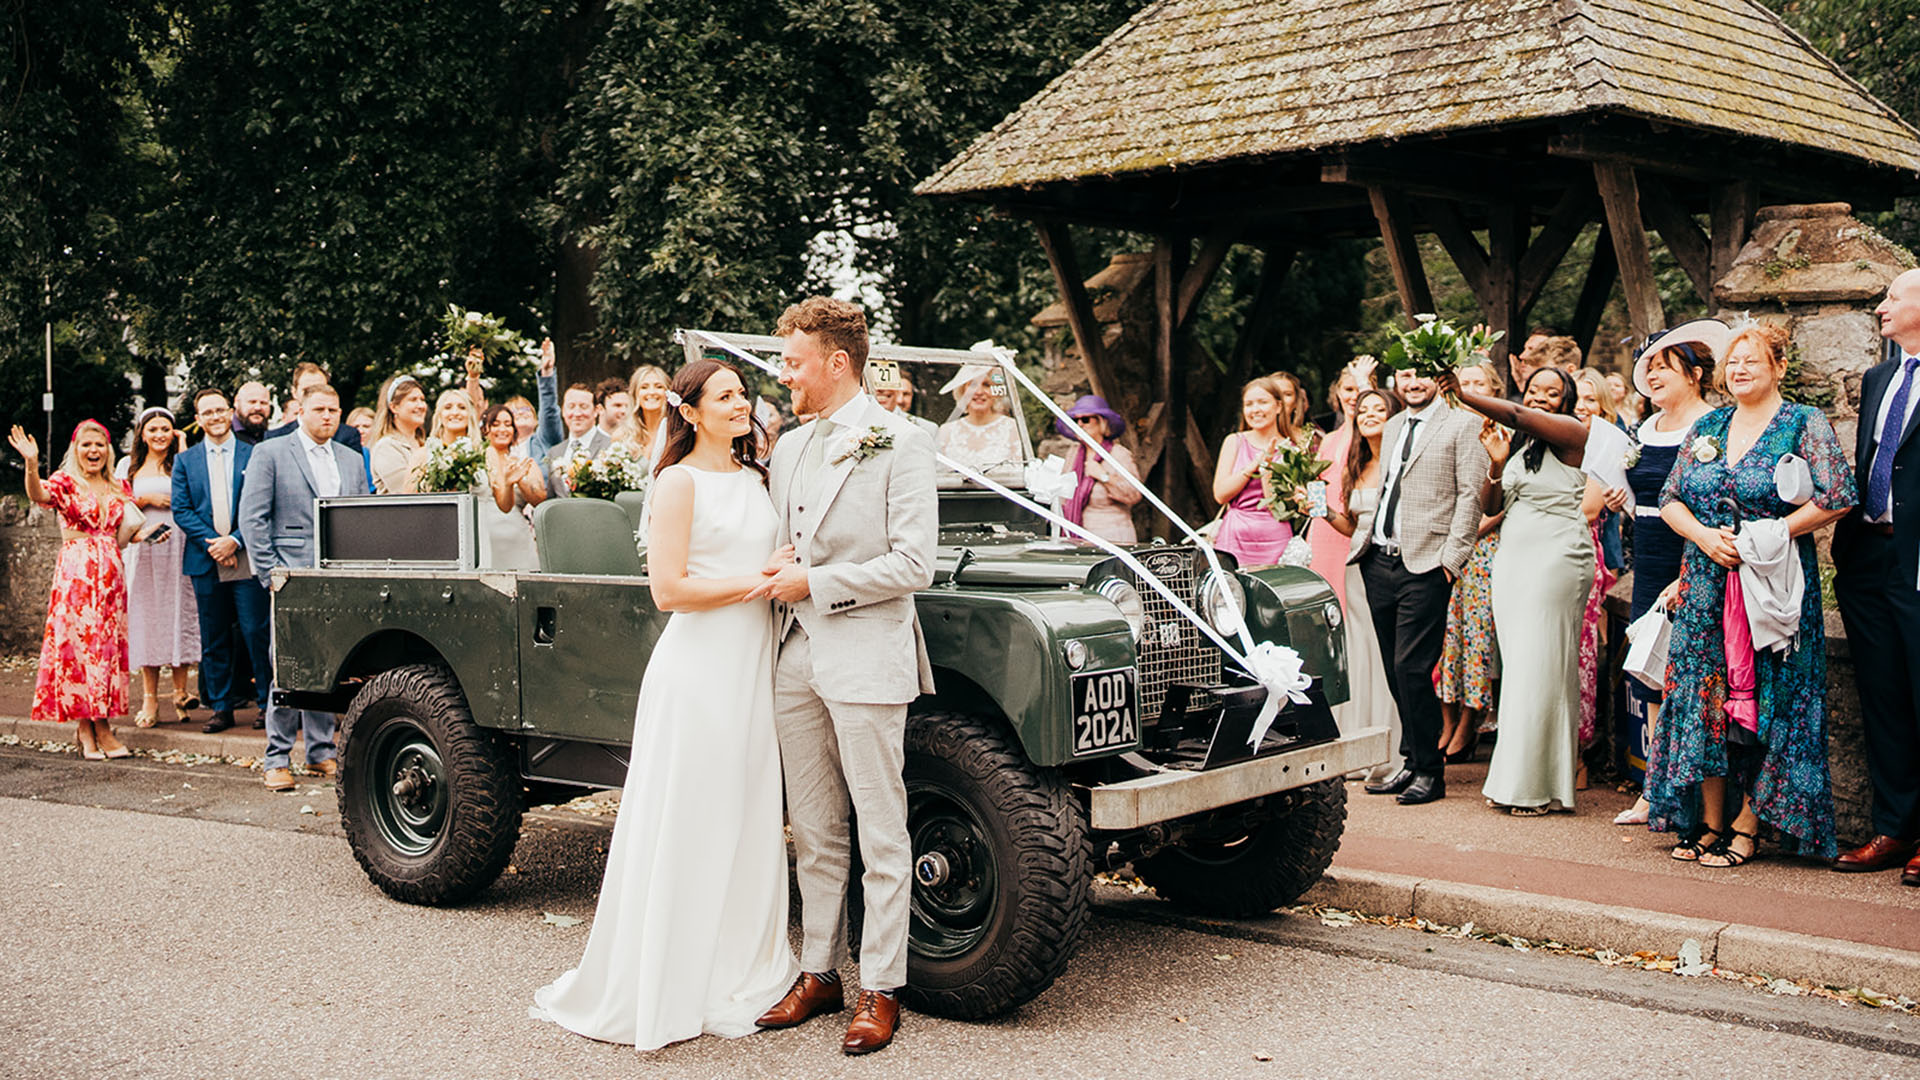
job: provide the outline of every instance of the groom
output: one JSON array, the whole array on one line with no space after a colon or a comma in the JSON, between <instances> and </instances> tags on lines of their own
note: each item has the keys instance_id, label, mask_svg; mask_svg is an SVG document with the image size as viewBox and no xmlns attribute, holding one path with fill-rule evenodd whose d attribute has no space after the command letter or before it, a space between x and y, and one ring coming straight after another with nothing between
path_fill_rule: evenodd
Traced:
<instances>
[{"instance_id":1,"label":"groom","mask_svg":"<svg viewBox=\"0 0 1920 1080\"><path fill-rule=\"evenodd\" d=\"M862 986L841 1048L848 1054L867 1054L891 1043L898 1021L897 993L906 980L912 857L903 774L906 706L934 685L912 595L931 584L938 527L932 440L908 419L880 408L861 388L869 342L864 314L857 305L814 296L784 311L775 331L784 341L781 382L792 391L794 412L821 417L778 440L771 461L771 493L796 559L762 588L781 604L780 648L775 673L775 709L802 907L802 973L786 996L758 1021L763 1028L787 1028L845 1006L838 968L846 959L845 904L850 872L849 808L857 821L865 905L860 962Z\"/></svg>"}]
</instances>

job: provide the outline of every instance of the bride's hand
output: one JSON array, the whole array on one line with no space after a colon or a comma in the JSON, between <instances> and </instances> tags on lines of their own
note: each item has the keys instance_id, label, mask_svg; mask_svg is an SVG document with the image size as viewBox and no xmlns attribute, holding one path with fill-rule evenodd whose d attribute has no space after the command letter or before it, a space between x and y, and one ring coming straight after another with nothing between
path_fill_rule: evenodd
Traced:
<instances>
[{"instance_id":1,"label":"bride's hand","mask_svg":"<svg viewBox=\"0 0 1920 1080\"><path fill-rule=\"evenodd\" d=\"M764 576L771 576L776 574L782 569L794 562L796 551L795 547L790 544L781 547L772 553L762 571Z\"/></svg>"}]
</instances>

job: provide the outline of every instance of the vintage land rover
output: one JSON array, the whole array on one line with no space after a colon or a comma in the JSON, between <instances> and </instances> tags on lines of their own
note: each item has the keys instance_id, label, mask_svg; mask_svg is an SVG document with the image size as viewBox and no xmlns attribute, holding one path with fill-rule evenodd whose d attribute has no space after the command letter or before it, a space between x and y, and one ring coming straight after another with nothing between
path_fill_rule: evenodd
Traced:
<instances>
[{"instance_id":1,"label":"vintage land rover","mask_svg":"<svg viewBox=\"0 0 1920 1080\"><path fill-rule=\"evenodd\" d=\"M1292 646L1316 680L1306 705L1289 702L1256 748L1248 739L1267 692L1123 562L1087 545L1055 538L1041 518L949 471L941 481L937 580L916 598L939 688L911 707L905 763L914 856L908 1004L934 1014L970 1019L1003 1012L1043 992L1063 969L1087 920L1094 873L1127 864L1165 899L1207 914L1245 917L1290 903L1322 875L1339 844L1345 815L1344 774L1385 760L1385 728L1340 735L1327 707L1347 697L1341 609L1325 581L1303 568L1213 571L1193 545L1149 544L1128 549L1139 564L1231 640L1243 622L1252 639ZM668 616L653 606L636 537L637 500L551 499L534 514L539 572L489 570L470 495L321 499L315 568L275 570L273 601L277 692L283 703L341 713L339 809L355 856L378 887L406 903L455 904L482 892L508 865L525 808L624 783L641 674ZM936 418L955 406L937 390L986 356L963 351L876 347L871 358L913 381ZM681 333L689 358L712 353L714 342L777 357L776 338ZM1018 390L996 371L991 384L1017 418L1023 415ZM1009 461L986 471L1019 486L1025 461Z\"/></svg>"}]
</instances>

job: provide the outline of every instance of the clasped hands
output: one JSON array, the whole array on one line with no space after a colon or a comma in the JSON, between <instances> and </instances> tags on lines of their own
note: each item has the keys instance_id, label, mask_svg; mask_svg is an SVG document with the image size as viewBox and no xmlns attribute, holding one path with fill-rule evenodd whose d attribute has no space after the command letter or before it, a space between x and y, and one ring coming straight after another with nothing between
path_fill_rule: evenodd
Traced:
<instances>
[{"instance_id":1,"label":"clasped hands","mask_svg":"<svg viewBox=\"0 0 1920 1080\"><path fill-rule=\"evenodd\" d=\"M237 565L238 540L231 536L219 536L206 541L208 556L222 567L231 568Z\"/></svg>"},{"instance_id":2,"label":"clasped hands","mask_svg":"<svg viewBox=\"0 0 1920 1080\"><path fill-rule=\"evenodd\" d=\"M775 550L762 570L763 581L748 592L742 600L749 601L768 597L787 603L792 603L810 596L810 587L806 568L796 561L796 548L790 544Z\"/></svg>"}]
</instances>

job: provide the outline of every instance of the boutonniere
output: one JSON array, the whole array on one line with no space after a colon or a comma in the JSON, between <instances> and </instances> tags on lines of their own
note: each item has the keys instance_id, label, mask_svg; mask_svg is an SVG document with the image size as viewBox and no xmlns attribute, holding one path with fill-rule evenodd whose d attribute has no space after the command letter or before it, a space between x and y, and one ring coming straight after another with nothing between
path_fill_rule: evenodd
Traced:
<instances>
[{"instance_id":1,"label":"boutonniere","mask_svg":"<svg viewBox=\"0 0 1920 1080\"><path fill-rule=\"evenodd\" d=\"M1720 456L1721 448L1719 441L1715 437L1708 435L1702 435L1693 440L1690 446L1690 452L1696 461L1704 464L1712 462Z\"/></svg>"},{"instance_id":2,"label":"boutonniere","mask_svg":"<svg viewBox=\"0 0 1920 1080\"><path fill-rule=\"evenodd\" d=\"M884 426L874 425L867 432L856 439L851 446L832 459L829 464L834 466L851 459L857 462L866 460L892 447L893 436Z\"/></svg>"},{"instance_id":3,"label":"boutonniere","mask_svg":"<svg viewBox=\"0 0 1920 1080\"><path fill-rule=\"evenodd\" d=\"M1642 445L1636 441L1631 444L1629 449L1623 457L1622 465L1624 469L1632 470L1639 463L1642 453Z\"/></svg>"}]
</instances>

